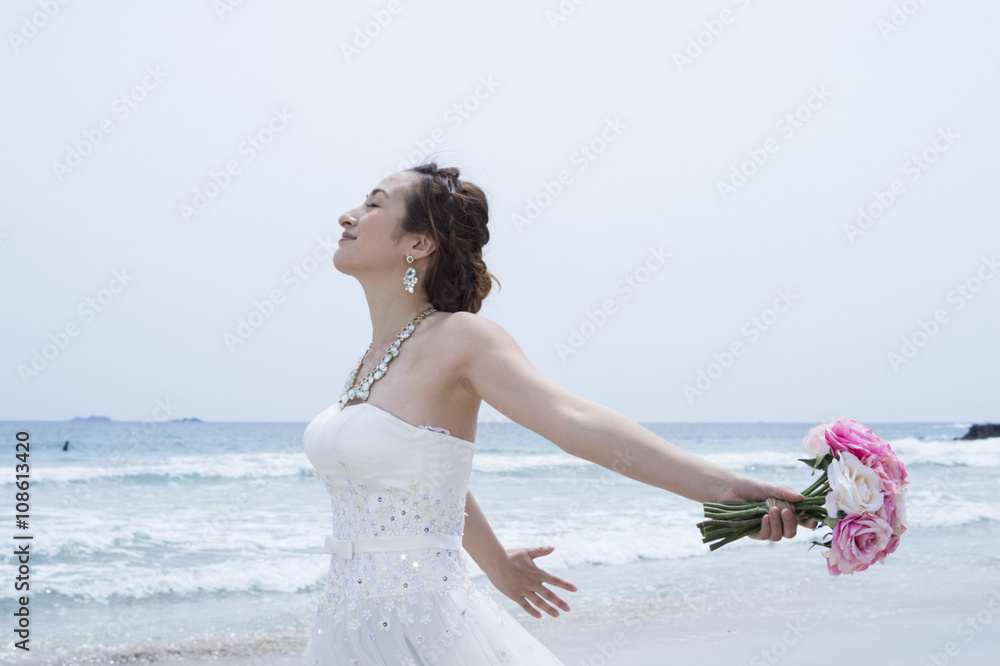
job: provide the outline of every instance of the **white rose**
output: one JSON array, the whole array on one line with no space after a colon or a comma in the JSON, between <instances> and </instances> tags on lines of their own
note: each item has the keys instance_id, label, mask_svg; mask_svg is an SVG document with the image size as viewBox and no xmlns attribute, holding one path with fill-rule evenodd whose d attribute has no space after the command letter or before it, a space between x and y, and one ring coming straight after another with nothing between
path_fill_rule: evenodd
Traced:
<instances>
[{"instance_id":1,"label":"white rose","mask_svg":"<svg viewBox=\"0 0 1000 666\"><path fill-rule=\"evenodd\" d=\"M805 450L812 456L816 458L830 453L830 448L825 436L827 424L813 427L803 441Z\"/></svg>"},{"instance_id":2,"label":"white rose","mask_svg":"<svg viewBox=\"0 0 1000 666\"><path fill-rule=\"evenodd\" d=\"M854 455L842 450L839 460L834 458L827 471L831 489L826 499L825 506L830 517L836 517L839 509L848 514L874 513L882 507L883 500L881 479L877 472L867 467Z\"/></svg>"}]
</instances>

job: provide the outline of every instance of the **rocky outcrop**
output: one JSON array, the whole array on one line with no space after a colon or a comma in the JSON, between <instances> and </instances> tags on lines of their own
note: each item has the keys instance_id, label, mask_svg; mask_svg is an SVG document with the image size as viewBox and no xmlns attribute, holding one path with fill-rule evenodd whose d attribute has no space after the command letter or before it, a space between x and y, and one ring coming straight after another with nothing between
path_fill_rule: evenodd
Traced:
<instances>
[{"instance_id":1,"label":"rocky outcrop","mask_svg":"<svg viewBox=\"0 0 1000 666\"><path fill-rule=\"evenodd\" d=\"M967 433L963 437L955 439L967 440L984 439L989 438L1000 437L1000 424L985 424L981 425L972 425Z\"/></svg>"}]
</instances>

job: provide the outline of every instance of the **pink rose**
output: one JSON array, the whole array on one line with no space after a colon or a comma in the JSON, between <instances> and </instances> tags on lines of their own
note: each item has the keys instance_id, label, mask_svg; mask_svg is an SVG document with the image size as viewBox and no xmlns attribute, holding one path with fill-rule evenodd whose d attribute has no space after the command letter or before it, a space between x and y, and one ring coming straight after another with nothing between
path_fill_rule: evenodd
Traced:
<instances>
[{"instance_id":1,"label":"pink rose","mask_svg":"<svg viewBox=\"0 0 1000 666\"><path fill-rule=\"evenodd\" d=\"M828 570L831 575L851 574L857 571L864 571L874 562L883 558L892 537L892 528L880 515L866 514L853 514L839 520L833 531L831 549L823 554L827 557Z\"/></svg>"},{"instance_id":2,"label":"pink rose","mask_svg":"<svg viewBox=\"0 0 1000 666\"><path fill-rule=\"evenodd\" d=\"M888 523L891 530L895 530L896 512L896 502L893 494L885 492L883 494L883 503L881 508L877 511L877 515Z\"/></svg>"},{"instance_id":3,"label":"pink rose","mask_svg":"<svg viewBox=\"0 0 1000 666\"><path fill-rule=\"evenodd\" d=\"M883 551L876 556L876 562L882 563L886 557L897 549L901 534L906 531L906 526L900 522Z\"/></svg>"},{"instance_id":4,"label":"pink rose","mask_svg":"<svg viewBox=\"0 0 1000 666\"><path fill-rule=\"evenodd\" d=\"M896 495L885 493L883 499L883 505L876 515L884 519L890 527L892 535L883 551L876 556L875 561L880 563L884 561L885 557L897 550L900 536L906 531L904 507L904 499L902 494Z\"/></svg>"},{"instance_id":5,"label":"pink rose","mask_svg":"<svg viewBox=\"0 0 1000 666\"><path fill-rule=\"evenodd\" d=\"M895 551L899 543L900 537L895 535L891 537L885 549L876 557L876 561L880 563L884 561L885 557Z\"/></svg>"},{"instance_id":6,"label":"pink rose","mask_svg":"<svg viewBox=\"0 0 1000 666\"><path fill-rule=\"evenodd\" d=\"M889 524L893 536L897 537L903 533L906 529L905 520L905 515L904 498L902 494L883 493L883 506L877 511L876 515L885 520Z\"/></svg>"},{"instance_id":7,"label":"pink rose","mask_svg":"<svg viewBox=\"0 0 1000 666\"><path fill-rule=\"evenodd\" d=\"M850 419L842 417L829 424L826 430L826 440L834 454L844 451L850 452L862 461L866 461L873 456L880 456L891 453L890 447L869 429Z\"/></svg>"},{"instance_id":8,"label":"pink rose","mask_svg":"<svg viewBox=\"0 0 1000 666\"><path fill-rule=\"evenodd\" d=\"M883 562L886 556L894 552L898 546L899 538L906 530L905 519L905 506L903 494L885 493L883 497L883 505L876 515L885 520L890 527L892 536L885 548L876 558L876 562Z\"/></svg>"},{"instance_id":9,"label":"pink rose","mask_svg":"<svg viewBox=\"0 0 1000 666\"><path fill-rule=\"evenodd\" d=\"M901 492L902 487L907 481L905 466L890 449L881 454L872 457L865 461L865 465L876 471L882 480L883 489L887 492L897 494Z\"/></svg>"}]
</instances>

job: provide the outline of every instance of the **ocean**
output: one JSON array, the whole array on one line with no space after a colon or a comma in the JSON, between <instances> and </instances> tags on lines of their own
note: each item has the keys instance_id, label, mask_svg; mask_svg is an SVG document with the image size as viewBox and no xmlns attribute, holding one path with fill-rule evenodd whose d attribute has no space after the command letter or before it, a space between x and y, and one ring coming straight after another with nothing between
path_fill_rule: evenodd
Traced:
<instances>
[{"instance_id":1,"label":"ocean","mask_svg":"<svg viewBox=\"0 0 1000 666\"><path fill-rule=\"evenodd\" d=\"M0 609L4 618L2 659L28 663L121 663L127 659L232 657L235 663L291 663L303 647L330 557L321 551L331 520L330 501L302 451L303 423L2 422L10 463L1 482L11 511L7 538L30 533L30 654L14 648L16 562L12 547L5 549ZM630 640L650 655L659 640L679 644L705 636L707 617L732 635L741 617L804 617L814 633L830 618L818 606L832 599L859 606L865 619L898 614L903 627L936 626L916 632L923 642L906 664L946 650L949 639L964 647L960 613L993 613L989 594L1000 596L1000 440L954 441L968 430L968 423L865 423L895 449L911 475L907 506L909 527L898 550L883 564L853 576L831 577L811 540L821 533L801 528L795 539L772 544L744 539L711 553L698 534L700 505L568 455L540 436L513 423L482 423L479 430L470 487L506 547L553 544L556 549L537 564L579 585L578 593L558 591L574 608L559 618L534 619L494 590L491 594L569 664L607 664L623 658ZM801 490L812 482L800 441L814 424L732 424L646 423L647 428L676 445L729 468ZM14 440L21 430L31 433L29 529L14 528ZM795 653L780 622L756 644L749 636L737 663L772 663L770 648ZM954 609L955 621L926 614L905 615L927 604ZM614 638L616 623L629 616L638 628L621 644ZM484 590L490 585L470 558L470 570Z\"/></svg>"}]
</instances>

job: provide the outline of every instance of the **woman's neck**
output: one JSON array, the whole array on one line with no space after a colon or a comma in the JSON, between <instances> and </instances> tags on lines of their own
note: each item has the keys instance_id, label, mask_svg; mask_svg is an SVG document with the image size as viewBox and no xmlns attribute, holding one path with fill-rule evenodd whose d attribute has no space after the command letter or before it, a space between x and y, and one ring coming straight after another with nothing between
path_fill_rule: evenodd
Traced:
<instances>
[{"instance_id":1,"label":"woman's neck","mask_svg":"<svg viewBox=\"0 0 1000 666\"><path fill-rule=\"evenodd\" d=\"M373 349L380 352L390 345L402 328L411 320L419 314L432 306L423 290L415 289L413 294L406 292L400 283L397 287L399 294L393 294L387 289L377 289L365 286L365 292L372 324L372 333Z\"/></svg>"}]
</instances>

